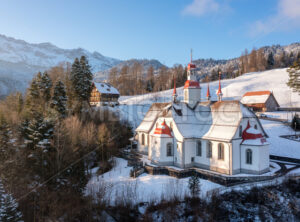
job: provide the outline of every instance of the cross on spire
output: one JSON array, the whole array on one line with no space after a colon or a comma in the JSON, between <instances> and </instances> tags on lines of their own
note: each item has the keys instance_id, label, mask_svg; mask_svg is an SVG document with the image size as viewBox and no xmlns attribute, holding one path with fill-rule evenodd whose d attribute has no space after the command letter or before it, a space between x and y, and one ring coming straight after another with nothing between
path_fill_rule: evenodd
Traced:
<instances>
[{"instance_id":1,"label":"cross on spire","mask_svg":"<svg viewBox=\"0 0 300 222\"><path fill-rule=\"evenodd\" d=\"M192 48L191 50L191 64L192 62Z\"/></svg>"},{"instance_id":2,"label":"cross on spire","mask_svg":"<svg viewBox=\"0 0 300 222\"><path fill-rule=\"evenodd\" d=\"M222 95L223 95L221 88L221 72L219 72L219 87L217 92L218 100L219 101L223 100L222 99Z\"/></svg>"}]
</instances>

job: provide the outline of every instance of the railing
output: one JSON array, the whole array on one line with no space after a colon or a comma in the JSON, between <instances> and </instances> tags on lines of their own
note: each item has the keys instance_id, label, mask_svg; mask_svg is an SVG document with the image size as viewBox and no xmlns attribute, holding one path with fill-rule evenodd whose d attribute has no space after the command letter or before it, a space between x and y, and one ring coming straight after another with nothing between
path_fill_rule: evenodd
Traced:
<instances>
[{"instance_id":1,"label":"railing","mask_svg":"<svg viewBox=\"0 0 300 222\"><path fill-rule=\"evenodd\" d=\"M273 179L262 181L258 181L250 183L243 184L239 184L234 186L228 187L221 187L213 189L209 191L208 190L206 194L209 198L214 194L220 194L233 191L236 190L242 190L251 189L254 187L260 187L265 186L278 185L280 180L283 181L286 179L293 178L300 178L300 173L296 173L294 174L290 174L278 177L273 176Z\"/></svg>"}]
</instances>

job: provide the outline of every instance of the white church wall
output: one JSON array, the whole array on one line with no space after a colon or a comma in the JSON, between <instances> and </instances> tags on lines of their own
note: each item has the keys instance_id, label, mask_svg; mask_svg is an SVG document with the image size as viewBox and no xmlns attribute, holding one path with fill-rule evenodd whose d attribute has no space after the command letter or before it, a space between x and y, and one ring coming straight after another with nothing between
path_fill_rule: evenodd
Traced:
<instances>
[{"instance_id":1,"label":"white church wall","mask_svg":"<svg viewBox=\"0 0 300 222\"><path fill-rule=\"evenodd\" d=\"M229 154L230 154L229 150L230 148L228 143L221 142L215 141L211 141L212 143L212 159L211 157L209 161L210 161L209 165L210 169L218 172L223 173L229 174L230 172L230 165L229 160L230 162ZM223 143L224 147L224 159L218 159L218 145L219 143Z\"/></svg>"},{"instance_id":2,"label":"white church wall","mask_svg":"<svg viewBox=\"0 0 300 222\"><path fill-rule=\"evenodd\" d=\"M232 173L235 174L240 173L241 165L241 152L240 145L242 141L242 139L235 139L237 140L232 140L232 168Z\"/></svg>"},{"instance_id":3,"label":"white church wall","mask_svg":"<svg viewBox=\"0 0 300 222\"><path fill-rule=\"evenodd\" d=\"M256 146L242 145L241 148L241 172L245 173L249 173L260 174L265 172L268 171L269 167L269 149L268 145L262 146ZM246 161L246 150L249 149L252 151L252 164L247 164Z\"/></svg>"},{"instance_id":4,"label":"white church wall","mask_svg":"<svg viewBox=\"0 0 300 222\"><path fill-rule=\"evenodd\" d=\"M206 140L200 140L202 145L202 149L201 156L197 156L197 141L199 140L196 140L195 143L195 156L196 154L195 159L195 163L194 165L201 168L208 169L209 169L210 159L211 158L207 158L207 151L208 141Z\"/></svg>"}]
</instances>

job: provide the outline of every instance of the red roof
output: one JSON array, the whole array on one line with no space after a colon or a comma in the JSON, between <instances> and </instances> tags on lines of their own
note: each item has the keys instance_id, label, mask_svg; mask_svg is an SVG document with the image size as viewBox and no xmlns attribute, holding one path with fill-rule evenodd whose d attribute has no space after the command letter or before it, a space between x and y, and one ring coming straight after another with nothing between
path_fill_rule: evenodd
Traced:
<instances>
[{"instance_id":1,"label":"red roof","mask_svg":"<svg viewBox=\"0 0 300 222\"><path fill-rule=\"evenodd\" d=\"M196 68L196 65L192 63L189 63L188 65L188 69L195 68Z\"/></svg>"},{"instance_id":2,"label":"red roof","mask_svg":"<svg viewBox=\"0 0 300 222\"><path fill-rule=\"evenodd\" d=\"M255 91L251 92L248 92L243 95L243 97L248 96L254 96L265 95L269 95L272 93L269 91Z\"/></svg>"},{"instance_id":3,"label":"red roof","mask_svg":"<svg viewBox=\"0 0 300 222\"><path fill-rule=\"evenodd\" d=\"M244 131L243 130L242 137L244 142L244 140L253 139L258 139L258 138L262 139L264 138L262 134L260 132L256 133L250 133L246 131L251 127L248 119L248 124Z\"/></svg>"},{"instance_id":4,"label":"red roof","mask_svg":"<svg viewBox=\"0 0 300 222\"><path fill-rule=\"evenodd\" d=\"M154 134L159 135L167 135L171 137L172 137L171 130L166 123L165 121L165 119L161 125L161 127L157 127L154 132Z\"/></svg>"},{"instance_id":5,"label":"red roof","mask_svg":"<svg viewBox=\"0 0 300 222\"><path fill-rule=\"evenodd\" d=\"M188 88L200 88L200 85L198 81L191 80L187 80L185 83L184 87L185 89Z\"/></svg>"}]
</instances>

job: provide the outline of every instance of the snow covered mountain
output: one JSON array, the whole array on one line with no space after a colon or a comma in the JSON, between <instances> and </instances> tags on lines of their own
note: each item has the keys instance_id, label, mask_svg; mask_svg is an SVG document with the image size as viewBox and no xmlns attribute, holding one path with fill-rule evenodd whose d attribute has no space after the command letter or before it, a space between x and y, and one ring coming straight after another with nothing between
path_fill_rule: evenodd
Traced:
<instances>
[{"instance_id":1,"label":"snow covered mountain","mask_svg":"<svg viewBox=\"0 0 300 222\"><path fill-rule=\"evenodd\" d=\"M74 49L61 49L50 43L31 44L24 41L0 35L0 96L5 95L16 90L23 91L36 72L48 69L62 62L68 62L72 63L76 57L79 57L83 55L87 57L92 68L92 72L96 72L108 69L120 63L120 60L106 57L97 52L92 53L82 48Z\"/></svg>"}]
</instances>

